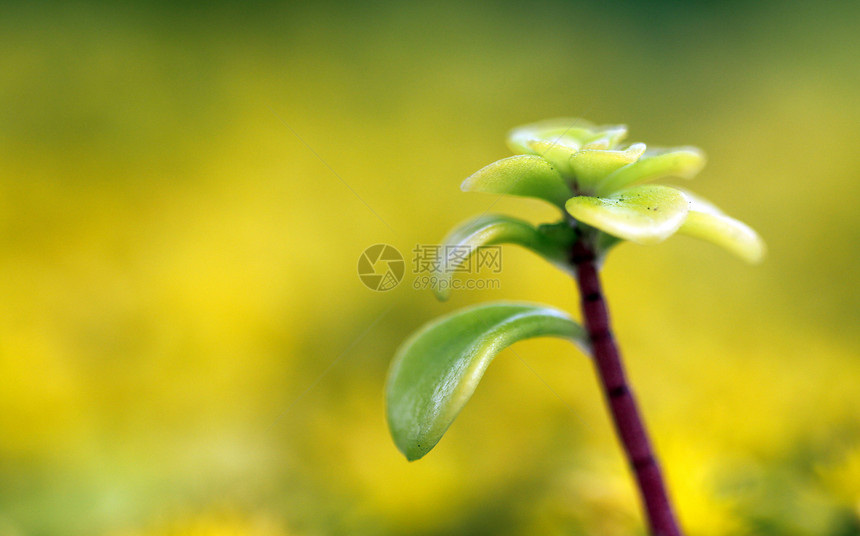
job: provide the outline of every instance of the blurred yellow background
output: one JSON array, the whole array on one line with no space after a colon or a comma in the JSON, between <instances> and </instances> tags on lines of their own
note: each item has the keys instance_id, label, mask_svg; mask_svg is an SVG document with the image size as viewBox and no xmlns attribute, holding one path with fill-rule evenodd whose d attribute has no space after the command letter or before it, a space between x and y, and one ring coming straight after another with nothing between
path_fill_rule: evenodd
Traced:
<instances>
[{"instance_id":1,"label":"blurred yellow background","mask_svg":"<svg viewBox=\"0 0 860 536\"><path fill-rule=\"evenodd\" d=\"M683 521L691 535L789 534L842 536L860 533L860 272L856 268L860 238L859 3L656 2L631 4L517 3L348 3L280 4L84 2L4 3L0 20L0 535L220 535L643 534L638 506L587 358L560 340L527 341L500 355L464 412L430 456L410 464L397 452L386 430L382 393L387 366L398 344L422 322L468 304L497 299L538 301L576 312L575 288L566 276L523 250L506 248L499 290L456 292L448 304L411 288L411 272L396 290L376 294L360 284L355 267L361 251L375 243L391 243L408 257L415 244L433 244L453 225L488 208L543 223L556 215L536 201L460 193L459 182L481 166L508 155L504 133L519 124L560 116L583 116L599 123L628 123L632 142L703 147L710 163L690 187L760 231L770 247L766 263L752 268L709 245L678 236L657 247L622 246L611 254L604 274L616 329Z\"/></svg>"}]
</instances>

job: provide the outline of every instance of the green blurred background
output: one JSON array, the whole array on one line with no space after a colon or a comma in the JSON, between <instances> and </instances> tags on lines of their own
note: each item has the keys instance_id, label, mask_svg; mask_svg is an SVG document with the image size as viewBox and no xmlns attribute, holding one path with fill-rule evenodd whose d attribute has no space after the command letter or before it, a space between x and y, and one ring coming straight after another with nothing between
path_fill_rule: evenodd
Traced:
<instances>
[{"instance_id":1,"label":"green blurred background","mask_svg":"<svg viewBox=\"0 0 860 536\"><path fill-rule=\"evenodd\" d=\"M232 534L236 535L643 534L638 506L587 358L562 341L531 340L501 354L462 415L431 455L411 465L396 451L386 431L382 393L387 366L399 342L430 317L491 298L537 301L576 311L577 297L569 278L521 249L507 248L499 290L456 292L448 304L411 288L412 274L394 291L374 294L356 278L357 257L371 243L389 243L404 251L438 241L453 224L490 208L542 223L556 216L539 202L460 193L457 185L472 171L509 154L502 141L509 127L563 115L631 125L631 140L657 145L698 145L709 154L709 164L691 187L760 231L770 245L767 262L753 268L706 244L678 236L657 247L622 246L611 255L604 274L617 331L683 520L691 535L860 535L860 273L856 268L860 243L860 122L859 3L676 2L579 4L510 2L249 4L120 2L3 3L0 18L0 535Z\"/></svg>"}]
</instances>

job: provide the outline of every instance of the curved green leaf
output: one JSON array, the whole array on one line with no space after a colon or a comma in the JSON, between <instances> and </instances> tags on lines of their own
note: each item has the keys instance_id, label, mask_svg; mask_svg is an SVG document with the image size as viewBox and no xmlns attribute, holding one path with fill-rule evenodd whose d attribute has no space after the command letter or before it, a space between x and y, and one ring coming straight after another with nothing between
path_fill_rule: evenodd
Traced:
<instances>
[{"instance_id":1,"label":"curved green leaf","mask_svg":"<svg viewBox=\"0 0 860 536\"><path fill-rule=\"evenodd\" d=\"M722 247L746 261L752 263L758 263L764 258L766 251L765 243L754 230L742 222L726 215L713 204L688 192L683 192L689 200L690 211L685 221L677 232L708 241Z\"/></svg>"},{"instance_id":2,"label":"curved green leaf","mask_svg":"<svg viewBox=\"0 0 860 536\"><path fill-rule=\"evenodd\" d=\"M616 170L605 177L597 186L596 193L599 196L607 195L626 187L647 182L661 178L674 176L689 179L696 175L705 164L705 157L702 151L694 147L682 147L680 148L654 151L650 150L640 159Z\"/></svg>"},{"instance_id":3,"label":"curved green leaf","mask_svg":"<svg viewBox=\"0 0 860 536\"><path fill-rule=\"evenodd\" d=\"M427 324L410 337L398 350L388 375L386 390L386 400L389 429L399 450L411 461L421 458L435 446L476 389L477 385L491 361L500 351L518 341L539 336L555 336L569 339L587 348L585 331L565 313L548 307L530 304L501 302L464 309Z\"/></svg>"},{"instance_id":4,"label":"curved green leaf","mask_svg":"<svg viewBox=\"0 0 860 536\"><path fill-rule=\"evenodd\" d=\"M562 269L569 270L567 259L567 252L574 238L572 229L567 225L534 227L528 222L507 216L494 214L487 214L465 222L451 231L443 241L443 257L433 268L434 283L431 288L439 300L447 300L450 295L453 275L467 266L480 247L502 244L515 244L531 250Z\"/></svg>"},{"instance_id":5,"label":"curved green leaf","mask_svg":"<svg viewBox=\"0 0 860 536\"><path fill-rule=\"evenodd\" d=\"M509 146L514 153L541 154L532 147L530 142L541 141L579 147L585 144L601 140L605 141L607 148L614 146L626 136L627 128L623 125L607 125L597 126L586 120L579 118L557 118L518 127L509 132L507 141Z\"/></svg>"},{"instance_id":6,"label":"curved green leaf","mask_svg":"<svg viewBox=\"0 0 860 536\"><path fill-rule=\"evenodd\" d=\"M613 149L627 136L627 128L623 125L601 126L599 130L595 130L594 134L583 146L584 149L599 150L608 150Z\"/></svg>"},{"instance_id":7,"label":"curved green leaf","mask_svg":"<svg viewBox=\"0 0 860 536\"><path fill-rule=\"evenodd\" d=\"M573 195L556 169L547 161L539 156L529 155L520 155L503 159L486 166L469 177L461 184L462 191L469 191L502 194L540 198L561 207Z\"/></svg>"},{"instance_id":8,"label":"curved green leaf","mask_svg":"<svg viewBox=\"0 0 860 536\"><path fill-rule=\"evenodd\" d=\"M635 161L642 155L646 148L645 144L637 143L624 150L583 149L572 156L570 163L578 185L581 189L590 190L598 183L614 171ZM586 147L595 147L598 145L590 145Z\"/></svg>"},{"instance_id":9,"label":"curved green leaf","mask_svg":"<svg viewBox=\"0 0 860 536\"><path fill-rule=\"evenodd\" d=\"M568 145L580 146L592 137L594 125L586 120L577 118L557 118L521 126L513 129L508 133L507 142L512 151L516 153L539 154L530 144L534 141L558 142Z\"/></svg>"},{"instance_id":10,"label":"curved green leaf","mask_svg":"<svg viewBox=\"0 0 860 536\"><path fill-rule=\"evenodd\" d=\"M573 177L573 171L570 162L572 157L580 148L578 142L565 138L555 140L533 140L528 142L528 145L533 151L537 155L551 163L554 168L558 171L562 178L568 180Z\"/></svg>"},{"instance_id":11,"label":"curved green leaf","mask_svg":"<svg viewBox=\"0 0 860 536\"><path fill-rule=\"evenodd\" d=\"M630 188L606 197L597 197L581 196L570 199L566 205L567 210L575 219L620 238L642 244L652 244L662 241L677 231L684 221L689 209L688 200L679 190L665 186L651 185L642 185Z\"/></svg>"}]
</instances>

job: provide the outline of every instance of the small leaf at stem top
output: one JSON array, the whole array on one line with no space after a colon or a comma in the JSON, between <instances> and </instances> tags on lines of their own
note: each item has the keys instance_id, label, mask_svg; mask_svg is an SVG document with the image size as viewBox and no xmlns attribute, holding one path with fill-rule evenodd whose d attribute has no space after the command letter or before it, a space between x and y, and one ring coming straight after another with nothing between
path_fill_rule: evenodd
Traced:
<instances>
[{"instance_id":1,"label":"small leaf at stem top","mask_svg":"<svg viewBox=\"0 0 860 536\"><path fill-rule=\"evenodd\" d=\"M616 170L636 161L646 149L645 144L637 143L624 150L611 150L592 148L599 145L588 146L571 157L570 164L573 170L576 182L580 189L587 191L593 190L594 186L605 177Z\"/></svg>"},{"instance_id":2,"label":"small leaf at stem top","mask_svg":"<svg viewBox=\"0 0 860 536\"><path fill-rule=\"evenodd\" d=\"M542 199L562 208L566 200L573 195L557 170L546 160L538 156L530 155L520 155L503 159L486 166L469 177L461 184L462 191L469 191L531 197Z\"/></svg>"},{"instance_id":3,"label":"small leaf at stem top","mask_svg":"<svg viewBox=\"0 0 860 536\"><path fill-rule=\"evenodd\" d=\"M652 181L658 179L674 176L689 179L696 175L702 168L705 163L704 153L696 147L681 147L672 149L653 149L646 151L644 155L636 161L617 169L601 180L597 185L596 192L598 196L607 195L627 187Z\"/></svg>"},{"instance_id":4,"label":"small leaf at stem top","mask_svg":"<svg viewBox=\"0 0 860 536\"><path fill-rule=\"evenodd\" d=\"M723 248L750 263L756 264L762 261L766 252L765 243L755 231L744 223L726 215L717 207L699 196L683 191L684 195L688 198L690 207L689 214L678 232L708 241Z\"/></svg>"},{"instance_id":5,"label":"small leaf at stem top","mask_svg":"<svg viewBox=\"0 0 860 536\"><path fill-rule=\"evenodd\" d=\"M664 240L677 231L686 218L689 208L687 198L678 190L667 186L651 185L641 185L632 187L606 197L581 196L570 199L566 205L567 210L576 220L623 239L642 244L652 244Z\"/></svg>"},{"instance_id":6,"label":"small leaf at stem top","mask_svg":"<svg viewBox=\"0 0 860 536\"><path fill-rule=\"evenodd\" d=\"M613 147L626 137L627 129L625 125L606 125L596 126L592 123L580 118L558 118L530 124L515 128L508 135L508 145L515 153L537 154L530 142L537 141L579 146L596 142L604 144L606 148Z\"/></svg>"}]
</instances>

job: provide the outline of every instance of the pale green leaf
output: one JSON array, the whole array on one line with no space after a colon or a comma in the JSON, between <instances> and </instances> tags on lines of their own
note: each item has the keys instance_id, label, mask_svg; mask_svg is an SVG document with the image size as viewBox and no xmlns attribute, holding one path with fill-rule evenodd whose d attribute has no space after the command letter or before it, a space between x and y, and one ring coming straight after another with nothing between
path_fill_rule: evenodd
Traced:
<instances>
[{"instance_id":1,"label":"pale green leaf","mask_svg":"<svg viewBox=\"0 0 860 536\"><path fill-rule=\"evenodd\" d=\"M555 336L572 340L585 349L587 345L585 331L565 313L548 307L517 303L493 303L465 309L436 320L418 330L398 350L389 372L386 389L386 402L389 428L397 448L411 461L421 458L435 446L472 395L489 364L500 351L518 341L541 336Z\"/></svg>"},{"instance_id":2,"label":"pale green leaf","mask_svg":"<svg viewBox=\"0 0 860 536\"><path fill-rule=\"evenodd\" d=\"M648 151L636 161L615 170L598 183L595 193L600 196L609 194L631 185L643 183L666 177L678 177L689 179L696 175L705 164L705 158L702 151L694 147L684 147L668 150Z\"/></svg>"},{"instance_id":3,"label":"pale green leaf","mask_svg":"<svg viewBox=\"0 0 860 536\"><path fill-rule=\"evenodd\" d=\"M754 230L742 222L726 215L713 204L688 192L683 193L689 198L690 211L685 221L678 232L708 241L722 247L746 261L752 263L761 262L766 252L766 247L764 242Z\"/></svg>"},{"instance_id":4,"label":"pale green leaf","mask_svg":"<svg viewBox=\"0 0 860 536\"><path fill-rule=\"evenodd\" d=\"M637 143L624 150L608 150L596 149L597 145L585 145L593 148L585 148L571 157L570 162L577 185L581 190L588 191L611 173L637 160L645 150L646 145Z\"/></svg>"},{"instance_id":5,"label":"pale green leaf","mask_svg":"<svg viewBox=\"0 0 860 536\"><path fill-rule=\"evenodd\" d=\"M461 186L462 191L467 191L502 194L537 198L545 200L558 206L563 207L566 200L571 197L572 193L556 169L548 162L538 156L528 155L520 155L503 159L486 166L465 180Z\"/></svg>"},{"instance_id":6,"label":"pale green leaf","mask_svg":"<svg viewBox=\"0 0 860 536\"><path fill-rule=\"evenodd\" d=\"M446 301L450 297L452 277L466 266L471 267L480 247L504 244L515 244L531 250L562 269L569 270L567 259L567 252L574 238L570 225L534 227L528 222L507 216L488 213L463 223L450 232L443 241L442 257L434 268L432 289L439 300Z\"/></svg>"},{"instance_id":7,"label":"pale green leaf","mask_svg":"<svg viewBox=\"0 0 860 536\"><path fill-rule=\"evenodd\" d=\"M518 127L510 131L507 138L508 145L514 153L539 154L529 143L534 141L559 142L570 145L581 146L587 140L593 137L593 124L583 119L573 118L559 118L539 122Z\"/></svg>"},{"instance_id":8,"label":"pale green leaf","mask_svg":"<svg viewBox=\"0 0 860 536\"><path fill-rule=\"evenodd\" d=\"M627 128L623 125L610 125L596 126L586 120L578 118L558 118L522 126L514 129L508 135L508 145L514 153L541 154L532 147L530 142L540 141L580 147L585 144L601 139L606 139L607 148L613 147L626 136Z\"/></svg>"},{"instance_id":9,"label":"pale green leaf","mask_svg":"<svg viewBox=\"0 0 860 536\"><path fill-rule=\"evenodd\" d=\"M533 150L535 154L548 161L559 173L566 182L573 177L573 171L570 162L573 155L579 150L579 146L578 142L566 138L552 141L534 140L528 142L529 147Z\"/></svg>"},{"instance_id":10,"label":"pale green leaf","mask_svg":"<svg viewBox=\"0 0 860 536\"><path fill-rule=\"evenodd\" d=\"M651 244L659 242L676 232L688 214L688 200L679 190L665 186L653 185L642 185L630 188L606 197L581 196L570 199L566 205L568 212L577 220L620 238L642 244Z\"/></svg>"},{"instance_id":11,"label":"pale green leaf","mask_svg":"<svg viewBox=\"0 0 860 536\"><path fill-rule=\"evenodd\" d=\"M600 130L596 130L591 138L586 141L583 148L605 150L613 149L617 146L619 142L626 138L627 131L626 126L622 125L600 127Z\"/></svg>"}]
</instances>

